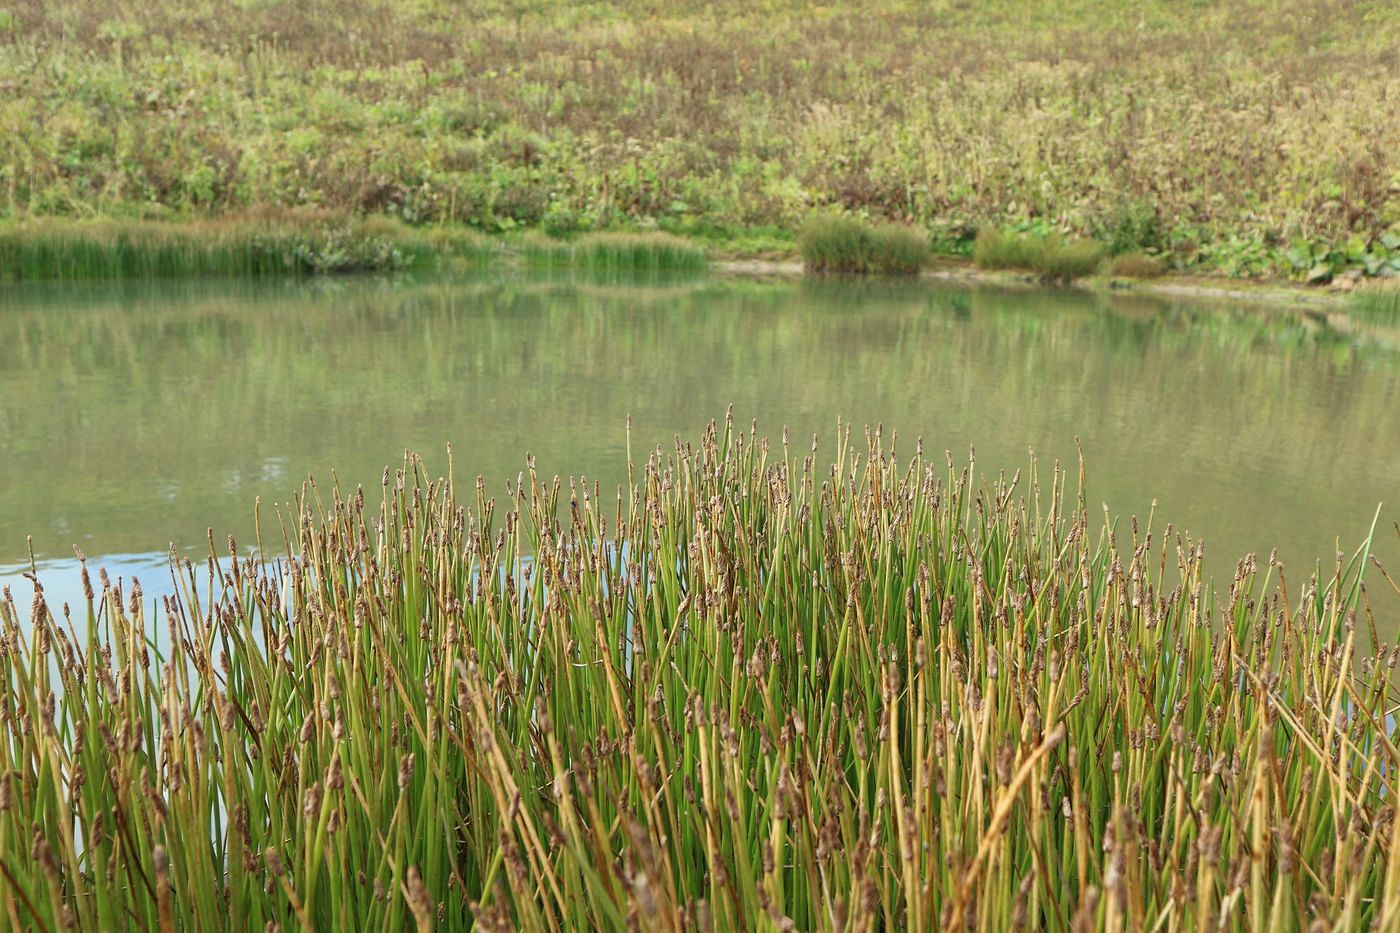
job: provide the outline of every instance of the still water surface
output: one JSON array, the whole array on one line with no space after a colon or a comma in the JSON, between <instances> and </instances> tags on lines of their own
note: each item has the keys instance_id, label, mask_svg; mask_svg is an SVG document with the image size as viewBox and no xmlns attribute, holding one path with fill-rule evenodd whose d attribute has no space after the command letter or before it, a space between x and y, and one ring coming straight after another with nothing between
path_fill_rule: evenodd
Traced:
<instances>
[{"instance_id":1,"label":"still water surface","mask_svg":"<svg viewBox=\"0 0 1400 933\"><path fill-rule=\"evenodd\" d=\"M795 438L832 437L838 420L897 429L906 452L916 436L963 459L974 445L980 472L1025 466L1033 450L1042 461L1075 461L1077 436L1086 455L1090 501L1144 516L1156 500L1158 517L1205 539L1213 571L1226 576L1240 555L1277 549L1296 575L1362 542L1380 506L1376 551L1389 566L1400 561L1400 332L1297 311L1089 295L1065 290L991 290L911 284L653 278L611 281L506 277L464 280L0 286L0 580L23 606L33 590L18 575L33 552L51 596L75 596L73 544L116 575L139 575L148 594L159 591L169 545L197 555L208 533L251 542L253 504L286 501L308 474L376 491L383 468L415 449L440 473L451 442L459 480L481 473L498 494L532 452L542 474L585 474L610 490L625 478L626 420L631 415L633 450L697 434L728 407L775 438L786 424Z\"/></svg>"}]
</instances>

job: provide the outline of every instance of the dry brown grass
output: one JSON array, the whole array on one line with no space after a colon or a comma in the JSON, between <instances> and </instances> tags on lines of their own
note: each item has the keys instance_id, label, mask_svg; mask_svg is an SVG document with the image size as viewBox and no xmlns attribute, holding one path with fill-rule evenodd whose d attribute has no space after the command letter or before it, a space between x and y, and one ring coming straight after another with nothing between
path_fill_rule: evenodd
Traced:
<instances>
[{"instance_id":1,"label":"dry brown grass","mask_svg":"<svg viewBox=\"0 0 1400 933\"><path fill-rule=\"evenodd\" d=\"M1126 278L1145 279L1156 278L1165 274L1166 270L1165 264L1160 258L1139 253L1127 253L1115 257L1112 261L1111 270L1112 275Z\"/></svg>"}]
</instances>

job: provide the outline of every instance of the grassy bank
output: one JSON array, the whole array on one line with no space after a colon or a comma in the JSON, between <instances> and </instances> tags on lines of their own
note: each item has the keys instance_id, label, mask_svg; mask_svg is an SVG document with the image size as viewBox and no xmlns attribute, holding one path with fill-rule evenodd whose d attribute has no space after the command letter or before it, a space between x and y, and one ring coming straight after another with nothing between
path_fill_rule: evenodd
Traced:
<instances>
[{"instance_id":1,"label":"grassy bank","mask_svg":"<svg viewBox=\"0 0 1400 933\"><path fill-rule=\"evenodd\" d=\"M1348 928L1400 920L1400 825L1393 806L1398 755L1386 725L1397 653L1375 643L1376 618L1396 605L1387 579L1361 589L1362 555L1309 577L1248 556L1217 594L1202 580L1200 544L1144 523L1091 520L1073 477L1055 471L979 480L971 467L896 455L876 434L834 450L829 474L801 447L777 446L727 425L631 464L631 491L614 502L595 489L525 473L499 502L477 485L432 480L417 459L385 473L383 495L309 486L280 524L265 517L262 534L288 556L267 564L233 547L175 573L181 597L152 619L136 582L123 591L103 575L74 613L9 595L0 603L5 649L0 655L0 909L13 927L280 928L447 929L674 928L876 929L887 928L1294 928L1315 917Z\"/></svg>"},{"instance_id":2,"label":"grassy bank","mask_svg":"<svg viewBox=\"0 0 1400 933\"><path fill-rule=\"evenodd\" d=\"M784 2L470 4L394 0L351 8L328 0L153 0L136 11L109 0L9 0L0 12L0 215L207 218L267 205L392 215L414 225L459 222L491 233L529 228L564 235L654 222L672 233L733 238L754 230L796 231L813 209L830 207L925 227L940 250L966 253L981 227L1041 226L1068 238L1093 237L1113 249L1156 251L1178 268L1238 275L1312 275L1315 270L1374 265L1383 235L1400 236L1400 23L1385 0L1308 0L1285 15L1251 0L1121 4L1104 0L911 4L879 0L854 13L839 5Z\"/></svg>"},{"instance_id":3,"label":"grassy bank","mask_svg":"<svg viewBox=\"0 0 1400 933\"><path fill-rule=\"evenodd\" d=\"M345 273L519 268L607 274L698 272L712 265L730 273L796 273L801 265L813 273L912 276L934 264L937 277L1008 282L997 272L1029 273L1046 282L1092 281L1109 286L1167 276L1165 259L1133 252L1109 257L1101 244L987 230L978 240L973 261L932 251L926 232L912 225L867 222L848 215L817 214L794 238L770 230L727 239L719 235L681 236L654 231L615 231L552 238L538 231L489 235L457 224L415 228L388 217L364 218L330 212L263 210L220 219L180 222L104 219L78 221L53 218L0 223L0 283L22 281L138 280L174 277L304 275ZM1137 287L1203 297L1244 297L1276 303L1341 302L1339 295L1278 280L1258 280L1225 290L1213 280L1179 276L1159 286L1143 284ZM1392 280L1379 280L1360 288L1350 308L1366 313L1383 299ZM986 242L1002 244L995 251L982 251Z\"/></svg>"}]
</instances>

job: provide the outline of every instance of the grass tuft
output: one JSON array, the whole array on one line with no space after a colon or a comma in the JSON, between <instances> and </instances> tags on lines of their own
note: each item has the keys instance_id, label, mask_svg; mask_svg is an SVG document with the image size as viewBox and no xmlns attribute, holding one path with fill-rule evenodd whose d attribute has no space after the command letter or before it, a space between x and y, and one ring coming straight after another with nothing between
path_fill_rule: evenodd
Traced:
<instances>
[{"instance_id":1,"label":"grass tuft","mask_svg":"<svg viewBox=\"0 0 1400 933\"><path fill-rule=\"evenodd\" d=\"M502 501L429 475L415 457L386 475L381 499L310 484L282 517L289 541L280 560L230 549L173 565L178 594L151 619L137 581L86 580L87 599L57 617L39 589L23 611L8 590L0 601L0 912L18 928L143 929L616 929L657 917L669 928L878 929L1254 928L1385 926L1400 914L1400 825L1394 813L1400 759L1389 733L1396 652L1374 643L1388 588L1362 593L1364 553L1298 584L1247 556L1217 593L1206 581L1199 544L1086 512L1084 491L1059 469L976 483L971 466L897 456L876 431L836 446L829 470L727 423L631 465L636 484L607 503L588 485L542 479L530 464Z\"/></svg>"},{"instance_id":2,"label":"grass tuft","mask_svg":"<svg viewBox=\"0 0 1400 933\"><path fill-rule=\"evenodd\" d=\"M211 275L316 274L398 270L429 265L447 248L452 254L465 256L479 249L470 237L419 232L389 219L362 220L314 212L261 212L224 220L184 223L114 220L79 221L39 219L0 225L0 280L138 278Z\"/></svg>"},{"instance_id":3,"label":"grass tuft","mask_svg":"<svg viewBox=\"0 0 1400 933\"><path fill-rule=\"evenodd\" d=\"M1383 322L1400 322L1400 279L1383 279L1366 283L1355 289L1349 297L1348 308L1353 314Z\"/></svg>"},{"instance_id":4,"label":"grass tuft","mask_svg":"<svg viewBox=\"0 0 1400 933\"><path fill-rule=\"evenodd\" d=\"M807 269L814 272L902 275L918 274L928 260L930 247L927 233L907 225L892 223L868 224L853 216L840 214L818 214L808 218L799 235L799 249Z\"/></svg>"},{"instance_id":5,"label":"grass tuft","mask_svg":"<svg viewBox=\"0 0 1400 933\"><path fill-rule=\"evenodd\" d=\"M706 251L681 238L667 233L598 233L588 234L571 241L559 240L536 235L525 238L519 245L520 252L527 264L541 268L565 267L595 271L658 270L700 271L708 267Z\"/></svg>"},{"instance_id":6,"label":"grass tuft","mask_svg":"<svg viewBox=\"0 0 1400 933\"><path fill-rule=\"evenodd\" d=\"M1149 279L1161 277L1167 272L1166 265L1161 258L1137 252L1116 255L1112 260L1111 273L1115 277L1138 279Z\"/></svg>"},{"instance_id":7,"label":"grass tuft","mask_svg":"<svg viewBox=\"0 0 1400 933\"><path fill-rule=\"evenodd\" d=\"M1007 232L985 227L974 241L973 260L979 267L993 270L1014 269L1034 272L1048 280L1065 282L1095 274L1103 263L1105 252L1103 247L1091 240L1065 241L1058 237Z\"/></svg>"},{"instance_id":8,"label":"grass tuft","mask_svg":"<svg viewBox=\"0 0 1400 933\"><path fill-rule=\"evenodd\" d=\"M1043 245L1043 238L1034 235L1007 233L991 227L979 231L974 243L972 256L975 264L984 269L995 270L1015 269L1028 270L1036 268Z\"/></svg>"},{"instance_id":9,"label":"grass tuft","mask_svg":"<svg viewBox=\"0 0 1400 933\"><path fill-rule=\"evenodd\" d=\"M1056 239L1047 239L1036 270L1045 279L1062 282L1066 282L1096 274L1103 263L1105 252L1102 246L1090 240L1078 240L1063 242Z\"/></svg>"}]
</instances>

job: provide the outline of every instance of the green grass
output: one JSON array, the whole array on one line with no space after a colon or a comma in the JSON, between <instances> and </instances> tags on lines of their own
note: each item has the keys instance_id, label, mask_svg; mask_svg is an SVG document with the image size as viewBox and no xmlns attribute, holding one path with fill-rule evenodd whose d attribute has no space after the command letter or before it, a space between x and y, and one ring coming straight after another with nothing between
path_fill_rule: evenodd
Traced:
<instances>
[{"instance_id":1,"label":"green grass","mask_svg":"<svg viewBox=\"0 0 1400 933\"><path fill-rule=\"evenodd\" d=\"M974 244L973 259L978 266L987 269L1014 269L1035 272L1045 279L1053 281L1068 281L1096 274L1103 263L1105 251L1101 245L1089 240L1065 241L1057 236L1044 236L1036 234L1008 232L987 228L980 232Z\"/></svg>"},{"instance_id":2,"label":"green grass","mask_svg":"<svg viewBox=\"0 0 1400 933\"><path fill-rule=\"evenodd\" d=\"M930 258L930 247L926 233L910 226L894 223L870 224L849 215L817 214L809 218L802 227L798 242L799 250L808 271L863 274L908 275L918 273Z\"/></svg>"},{"instance_id":3,"label":"green grass","mask_svg":"<svg viewBox=\"0 0 1400 933\"><path fill-rule=\"evenodd\" d=\"M978 235L975 241L972 256L975 263L981 268L993 270L1015 269L1026 270L1034 269L1039 262L1044 248L1044 241L1042 237L1026 234L1007 233L995 228L984 228Z\"/></svg>"},{"instance_id":4,"label":"green grass","mask_svg":"<svg viewBox=\"0 0 1400 933\"><path fill-rule=\"evenodd\" d=\"M523 259L530 264L605 272L627 270L703 270L707 263L705 250L668 234L591 234L570 242L531 237L512 241L461 227L414 228L388 218L347 218L319 212L265 212L244 217L193 223L118 220L76 221L50 219L0 225L0 280L50 279L145 278L210 275L316 274L436 268L453 261L478 266Z\"/></svg>"},{"instance_id":5,"label":"green grass","mask_svg":"<svg viewBox=\"0 0 1400 933\"><path fill-rule=\"evenodd\" d=\"M1390 279L1368 284L1354 290L1349 297L1348 308L1351 313L1370 319L1388 322L1400 322L1400 280Z\"/></svg>"},{"instance_id":6,"label":"green grass","mask_svg":"<svg viewBox=\"0 0 1400 933\"><path fill-rule=\"evenodd\" d=\"M478 250L475 236L451 236L414 230L387 219L357 220L317 214L293 213L188 224L107 220L92 221L36 220L0 226L0 279L152 278L169 276L299 274L386 271L426 266L447 255L466 256Z\"/></svg>"},{"instance_id":7,"label":"green grass","mask_svg":"<svg viewBox=\"0 0 1400 933\"><path fill-rule=\"evenodd\" d=\"M631 487L614 501L585 484L542 478L528 465L502 501L489 500L481 485L431 478L417 458L386 474L382 494L309 485L279 521L263 519L258 549L286 547L282 560L250 557L236 545L174 568L179 597L152 617L138 586L101 579L71 611L7 594L0 604L0 912L17 928L265 929L616 929L962 929L1295 929L1314 920L1345 929L1400 923L1400 822L1394 815L1398 755L1387 724L1397 652L1375 644L1376 618L1396 605L1388 577L1363 592L1364 552L1306 579L1247 556L1217 593L1203 577L1200 545L1166 528L1090 516L1082 486L1060 470L978 479L973 467L892 450L875 432L826 454L832 470L816 467L806 445L771 444L728 423L631 464Z\"/></svg>"},{"instance_id":8,"label":"green grass","mask_svg":"<svg viewBox=\"0 0 1400 933\"><path fill-rule=\"evenodd\" d=\"M1093 275L1099 271L1105 256L1104 248L1098 244L1087 240L1060 242L1051 240L1046 243L1035 271L1039 272L1044 278L1055 281L1068 281Z\"/></svg>"},{"instance_id":9,"label":"green grass","mask_svg":"<svg viewBox=\"0 0 1400 933\"><path fill-rule=\"evenodd\" d=\"M659 270L702 271L708 266L706 251L679 237L664 233L596 233L584 235L574 240L558 240L537 236L527 237L515 245L528 265L542 268L565 267L595 271Z\"/></svg>"},{"instance_id":10,"label":"green grass","mask_svg":"<svg viewBox=\"0 0 1400 933\"><path fill-rule=\"evenodd\" d=\"M645 226L797 229L814 209L909 220L950 250L965 251L977 229L1038 222L1124 250L1170 254L1185 269L1242 275L1306 275L1287 258L1300 245L1358 269L1385 233L1400 235L1400 125L1382 103L1400 98L1400 26L1391 0L1301 0L1288 17L1254 0L1053 3L1047 0L916 3L872 0L855 17L837 5L804 2L568 0L470 4L398 0L348 6L327 0L153 0L5 0L9 26L0 30L0 216L209 218L267 205L319 207L359 215L391 214L412 225L462 224L497 233L541 228L557 235Z\"/></svg>"}]
</instances>

